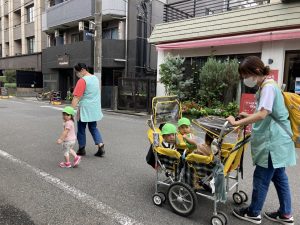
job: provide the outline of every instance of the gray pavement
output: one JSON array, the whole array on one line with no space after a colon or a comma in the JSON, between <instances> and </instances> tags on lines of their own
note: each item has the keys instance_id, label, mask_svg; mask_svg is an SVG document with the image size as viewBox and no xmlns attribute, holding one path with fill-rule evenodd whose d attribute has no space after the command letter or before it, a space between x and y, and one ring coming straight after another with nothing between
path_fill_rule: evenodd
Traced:
<instances>
[{"instance_id":1,"label":"gray pavement","mask_svg":"<svg viewBox=\"0 0 300 225\"><path fill-rule=\"evenodd\" d=\"M47 103L34 101L36 99L0 99L0 149L3 153L0 158L0 224L22 224L17 221L27 221L25 224L126 224L121 221L129 221L142 224L209 224L213 208L212 201L199 197L197 210L194 214L186 218L178 216L172 212L167 204L157 208L152 202L152 196L154 192L155 172L145 162L145 158L148 148L148 142L146 136L147 127L146 122L148 116L135 116L109 112L104 113L104 118L99 124L105 143L106 153L105 158L98 158L93 156L96 150L88 133L87 155L82 161L78 168L70 169L62 169L58 167L58 163L63 157L60 147L55 142L62 128L61 106L53 107ZM297 220L300 214L299 191L300 182L298 176L300 167L298 166L288 169L293 198L294 215ZM244 167L244 179L241 183L241 188L251 196L251 192L253 167L251 162L250 151L245 154ZM234 205L230 194L227 203L218 207L227 214L230 220L229 224L250 224L236 219L230 213ZM278 201L273 185L268 195L264 209L268 210L278 208ZM264 219L262 224L274 224ZM12 158L3 155L6 151Z\"/></svg>"}]
</instances>

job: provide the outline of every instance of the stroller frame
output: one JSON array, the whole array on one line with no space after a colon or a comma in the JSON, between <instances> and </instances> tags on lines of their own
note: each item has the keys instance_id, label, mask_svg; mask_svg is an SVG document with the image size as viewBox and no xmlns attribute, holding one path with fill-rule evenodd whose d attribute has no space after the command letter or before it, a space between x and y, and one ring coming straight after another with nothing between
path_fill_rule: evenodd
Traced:
<instances>
[{"instance_id":1,"label":"stroller frame","mask_svg":"<svg viewBox=\"0 0 300 225\"><path fill-rule=\"evenodd\" d=\"M168 199L171 207L174 212L182 216L187 216L193 213L197 205L197 195L214 201L213 213L211 220L211 225L225 225L229 222L226 214L217 210L219 202L226 202L218 197L218 192L211 193L200 190L196 190L194 186L185 182L184 175L188 167L189 158L202 158L209 163L209 159L204 158L208 156L194 156L194 153L189 154L187 150L181 152L174 150L167 151L166 149L159 147L162 138L159 134L159 129L154 127L161 123L176 122L181 116L181 108L180 103L175 96L166 96L162 97L155 97L152 102L152 108L153 114L148 121L149 128L148 137L150 141L155 158L156 179L155 184L155 192L152 199L155 205L160 206ZM212 149L214 154L210 162L214 162L214 166L218 163L224 163L224 179L225 191L226 197L234 188L233 199L236 204L241 204L249 199L247 194L239 189L239 173L241 170L241 160L246 149L245 145L250 141L250 135L246 135L236 143L234 144L223 143L225 136L239 128L229 127L227 121L217 128L218 132L208 130L207 124L203 125L201 121L193 120L193 124L205 131L211 133L216 137L212 143ZM174 162L173 169L167 168L160 158L161 155L169 156L174 158ZM215 175L212 173L199 180L203 183L210 181ZM163 185L168 187L167 195L163 192L159 190L159 185ZM160 173L164 173L167 178L163 180L159 179ZM226 144L230 147L226 151L222 149L222 145L226 146ZM235 181L230 187L231 180ZM223 153L228 155L222 157ZM164 110L159 109L160 105ZM186 146L182 148L186 149Z\"/></svg>"}]
</instances>

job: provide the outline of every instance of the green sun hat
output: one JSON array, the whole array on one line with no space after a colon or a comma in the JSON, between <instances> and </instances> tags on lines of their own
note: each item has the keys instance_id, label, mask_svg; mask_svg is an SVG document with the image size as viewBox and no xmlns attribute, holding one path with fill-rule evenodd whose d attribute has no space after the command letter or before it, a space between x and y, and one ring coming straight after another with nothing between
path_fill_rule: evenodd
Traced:
<instances>
[{"instance_id":1,"label":"green sun hat","mask_svg":"<svg viewBox=\"0 0 300 225\"><path fill-rule=\"evenodd\" d=\"M190 120L188 118L182 117L182 118L178 120L178 127L183 126L181 125L185 125L190 126L191 124Z\"/></svg>"},{"instance_id":2,"label":"green sun hat","mask_svg":"<svg viewBox=\"0 0 300 225\"><path fill-rule=\"evenodd\" d=\"M170 123L166 123L162 128L161 133L163 135L170 134L174 134L178 131L177 130L176 126Z\"/></svg>"},{"instance_id":3,"label":"green sun hat","mask_svg":"<svg viewBox=\"0 0 300 225\"><path fill-rule=\"evenodd\" d=\"M67 113L66 114L74 116L75 115L75 111L73 107L69 106L67 106L63 109L63 113Z\"/></svg>"}]
</instances>

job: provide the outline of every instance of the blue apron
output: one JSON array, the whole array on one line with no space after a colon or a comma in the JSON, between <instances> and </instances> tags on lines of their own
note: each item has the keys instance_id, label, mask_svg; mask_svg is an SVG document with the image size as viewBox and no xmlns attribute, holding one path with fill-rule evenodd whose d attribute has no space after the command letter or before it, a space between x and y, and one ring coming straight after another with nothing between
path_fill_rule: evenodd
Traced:
<instances>
[{"instance_id":1,"label":"blue apron","mask_svg":"<svg viewBox=\"0 0 300 225\"><path fill-rule=\"evenodd\" d=\"M86 86L84 93L79 102L80 118L81 122L92 122L101 120L103 116L101 108L100 91L98 78L94 75L87 75L89 76L84 76L83 79L85 80Z\"/></svg>"}]
</instances>

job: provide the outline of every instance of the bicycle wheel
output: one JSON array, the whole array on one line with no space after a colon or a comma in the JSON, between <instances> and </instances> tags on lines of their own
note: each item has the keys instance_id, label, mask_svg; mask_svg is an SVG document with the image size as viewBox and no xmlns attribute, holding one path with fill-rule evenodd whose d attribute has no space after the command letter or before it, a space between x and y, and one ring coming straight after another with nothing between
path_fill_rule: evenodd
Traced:
<instances>
[{"instance_id":1,"label":"bicycle wheel","mask_svg":"<svg viewBox=\"0 0 300 225\"><path fill-rule=\"evenodd\" d=\"M39 101L43 99L43 97L41 93L37 93L36 96L37 100L39 100Z\"/></svg>"}]
</instances>

